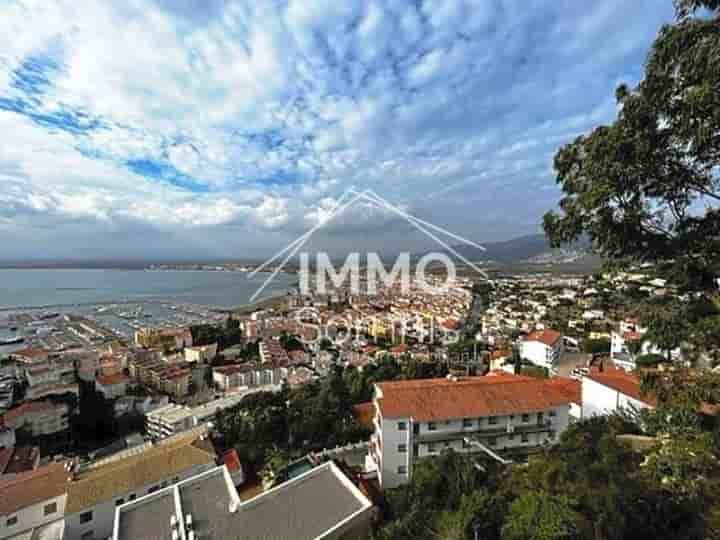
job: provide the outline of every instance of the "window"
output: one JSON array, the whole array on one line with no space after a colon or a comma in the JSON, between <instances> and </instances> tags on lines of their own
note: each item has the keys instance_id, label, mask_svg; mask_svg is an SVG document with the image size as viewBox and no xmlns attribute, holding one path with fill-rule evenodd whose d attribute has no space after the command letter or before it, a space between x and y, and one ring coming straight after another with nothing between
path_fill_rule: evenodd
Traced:
<instances>
[{"instance_id":1,"label":"window","mask_svg":"<svg viewBox=\"0 0 720 540\"><path fill-rule=\"evenodd\" d=\"M407 445L405 444L399 444L398 447L398 452L401 453L407 453Z\"/></svg>"},{"instance_id":2,"label":"window","mask_svg":"<svg viewBox=\"0 0 720 540\"><path fill-rule=\"evenodd\" d=\"M92 511L88 511L80 514L79 519L80 523L82 524L90 522L93 518L93 514Z\"/></svg>"},{"instance_id":3,"label":"window","mask_svg":"<svg viewBox=\"0 0 720 540\"><path fill-rule=\"evenodd\" d=\"M551 417L555 417L556 415L556 411L554 410L550 410L549 415Z\"/></svg>"},{"instance_id":4,"label":"window","mask_svg":"<svg viewBox=\"0 0 720 540\"><path fill-rule=\"evenodd\" d=\"M433 453L436 452L436 444L434 443L428 443L427 448L429 453Z\"/></svg>"},{"instance_id":5,"label":"window","mask_svg":"<svg viewBox=\"0 0 720 540\"><path fill-rule=\"evenodd\" d=\"M528 434L527 433L523 433L521 436L521 440L523 443L527 443L529 440Z\"/></svg>"},{"instance_id":6,"label":"window","mask_svg":"<svg viewBox=\"0 0 720 540\"><path fill-rule=\"evenodd\" d=\"M529 414L523 414L522 417L522 422L525 423L529 422Z\"/></svg>"},{"instance_id":7,"label":"window","mask_svg":"<svg viewBox=\"0 0 720 540\"><path fill-rule=\"evenodd\" d=\"M94 535L93 531L89 531L84 533L81 535L81 540L94 540Z\"/></svg>"},{"instance_id":8,"label":"window","mask_svg":"<svg viewBox=\"0 0 720 540\"><path fill-rule=\"evenodd\" d=\"M515 434L513 433L509 433L508 436L508 440L510 441L514 441L515 437Z\"/></svg>"},{"instance_id":9,"label":"window","mask_svg":"<svg viewBox=\"0 0 720 540\"><path fill-rule=\"evenodd\" d=\"M132 501L136 499L136 494L130 494L128 498L129 501Z\"/></svg>"},{"instance_id":10,"label":"window","mask_svg":"<svg viewBox=\"0 0 720 540\"><path fill-rule=\"evenodd\" d=\"M56 512L57 510L57 504L58 503L54 502L48 504L44 506L44 516L47 516Z\"/></svg>"},{"instance_id":11,"label":"window","mask_svg":"<svg viewBox=\"0 0 720 540\"><path fill-rule=\"evenodd\" d=\"M537 414L537 421L538 423L542 423L544 418L544 413L540 412L538 413Z\"/></svg>"},{"instance_id":12,"label":"window","mask_svg":"<svg viewBox=\"0 0 720 540\"><path fill-rule=\"evenodd\" d=\"M122 498L115 500L115 505L118 506L122 505L124 503L124 499Z\"/></svg>"},{"instance_id":13,"label":"window","mask_svg":"<svg viewBox=\"0 0 720 540\"><path fill-rule=\"evenodd\" d=\"M488 444L490 446L494 446L497 444L497 440L495 437L491 437L490 439L489 437Z\"/></svg>"},{"instance_id":14,"label":"window","mask_svg":"<svg viewBox=\"0 0 720 540\"><path fill-rule=\"evenodd\" d=\"M168 483L167 481L163 481L161 484L162 489L163 488L167 487Z\"/></svg>"},{"instance_id":15,"label":"window","mask_svg":"<svg viewBox=\"0 0 720 540\"><path fill-rule=\"evenodd\" d=\"M405 422L398 422L397 427L398 430L401 431L406 431L407 429L407 423Z\"/></svg>"},{"instance_id":16,"label":"window","mask_svg":"<svg viewBox=\"0 0 720 540\"><path fill-rule=\"evenodd\" d=\"M407 474L407 467L405 466L398 466L397 471L398 474Z\"/></svg>"},{"instance_id":17,"label":"window","mask_svg":"<svg viewBox=\"0 0 720 540\"><path fill-rule=\"evenodd\" d=\"M181 479L177 476L173 478L173 483L178 483L180 480Z\"/></svg>"},{"instance_id":18,"label":"window","mask_svg":"<svg viewBox=\"0 0 720 540\"><path fill-rule=\"evenodd\" d=\"M428 425L428 430L430 431L434 431L438 428L437 427L435 422L429 422Z\"/></svg>"},{"instance_id":19,"label":"window","mask_svg":"<svg viewBox=\"0 0 720 540\"><path fill-rule=\"evenodd\" d=\"M473 420L471 419L463 419L463 427L465 428L469 428L473 426Z\"/></svg>"},{"instance_id":20,"label":"window","mask_svg":"<svg viewBox=\"0 0 720 540\"><path fill-rule=\"evenodd\" d=\"M9 527L11 527L17 524L18 522L18 517L16 516L12 516L6 519L6 526Z\"/></svg>"},{"instance_id":21,"label":"window","mask_svg":"<svg viewBox=\"0 0 720 540\"><path fill-rule=\"evenodd\" d=\"M498 422L498 418L494 416L490 416L492 417L489 417L488 421L490 425L496 425Z\"/></svg>"},{"instance_id":22,"label":"window","mask_svg":"<svg viewBox=\"0 0 720 540\"><path fill-rule=\"evenodd\" d=\"M449 446L450 448L450 443L449 441L445 441L444 443L444 447L448 448Z\"/></svg>"}]
</instances>

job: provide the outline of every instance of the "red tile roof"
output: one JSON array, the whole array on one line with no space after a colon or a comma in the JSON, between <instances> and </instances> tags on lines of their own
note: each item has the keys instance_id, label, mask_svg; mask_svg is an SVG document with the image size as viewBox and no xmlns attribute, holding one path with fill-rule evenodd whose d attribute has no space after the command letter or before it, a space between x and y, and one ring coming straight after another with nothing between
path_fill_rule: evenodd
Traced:
<instances>
[{"instance_id":1,"label":"red tile roof","mask_svg":"<svg viewBox=\"0 0 720 540\"><path fill-rule=\"evenodd\" d=\"M233 474L241 469L241 463L237 451L234 449L228 449L222 456L222 460L225 465L230 473Z\"/></svg>"},{"instance_id":2,"label":"red tile roof","mask_svg":"<svg viewBox=\"0 0 720 540\"><path fill-rule=\"evenodd\" d=\"M105 375L101 375L96 378L96 382L101 385L106 386L114 385L116 384L127 383L129 379L128 377L121 373L115 373L117 374Z\"/></svg>"},{"instance_id":3,"label":"red tile roof","mask_svg":"<svg viewBox=\"0 0 720 540\"><path fill-rule=\"evenodd\" d=\"M557 341L561 339L562 335L558 332L554 330L547 329L545 330L537 330L532 332L527 336L525 337L525 341L537 341L551 347L555 345Z\"/></svg>"},{"instance_id":4,"label":"red tile roof","mask_svg":"<svg viewBox=\"0 0 720 540\"><path fill-rule=\"evenodd\" d=\"M557 406L568 405L573 401L568 385L555 383L547 379L539 379L502 373L483 377L471 377L452 379L433 379L410 381L401 381L377 384L384 396L378 400L382 415L388 418L413 418L417 421L431 421L541 411Z\"/></svg>"},{"instance_id":5,"label":"red tile roof","mask_svg":"<svg viewBox=\"0 0 720 540\"><path fill-rule=\"evenodd\" d=\"M26 402L14 408L7 411L4 416L4 422L8 423L26 414L31 413L42 412L54 409L54 406L50 401L33 401L31 402Z\"/></svg>"},{"instance_id":6,"label":"red tile roof","mask_svg":"<svg viewBox=\"0 0 720 540\"><path fill-rule=\"evenodd\" d=\"M640 381L638 377L628 372L618 369L605 369L603 372L595 371L586 376L591 380L649 405L655 405L655 400L649 396L642 396L640 392Z\"/></svg>"},{"instance_id":7,"label":"red tile roof","mask_svg":"<svg viewBox=\"0 0 720 540\"><path fill-rule=\"evenodd\" d=\"M14 513L23 508L61 495L66 492L71 479L72 473L66 469L66 461L47 465L31 471L14 476L8 480L0 480L0 515L6 516Z\"/></svg>"}]
</instances>

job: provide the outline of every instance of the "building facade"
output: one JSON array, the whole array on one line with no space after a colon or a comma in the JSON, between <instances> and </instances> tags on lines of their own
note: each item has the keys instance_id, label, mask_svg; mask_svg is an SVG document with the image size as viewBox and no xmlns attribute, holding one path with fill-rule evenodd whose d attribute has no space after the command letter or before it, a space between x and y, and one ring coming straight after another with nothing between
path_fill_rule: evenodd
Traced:
<instances>
[{"instance_id":1,"label":"building facade","mask_svg":"<svg viewBox=\"0 0 720 540\"><path fill-rule=\"evenodd\" d=\"M433 379L375 384L373 430L365 470L377 472L382 488L392 488L409 482L418 459L434 456L447 449L462 452L478 451L476 441L497 452L534 449L545 443L554 441L569 426L571 402L579 401L579 383L561 379L535 379L507 374L495 374L484 377Z\"/></svg>"},{"instance_id":2,"label":"building facade","mask_svg":"<svg viewBox=\"0 0 720 540\"><path fill-rule=\"evenodd\" d=\"M549 370L554 370L558 363L563 350L563 339L560 333L553 330L537 330L532 332L520 342L520 352L521 358L529 361L538 366L546 368Z\"/></svg>"}]
</instances>

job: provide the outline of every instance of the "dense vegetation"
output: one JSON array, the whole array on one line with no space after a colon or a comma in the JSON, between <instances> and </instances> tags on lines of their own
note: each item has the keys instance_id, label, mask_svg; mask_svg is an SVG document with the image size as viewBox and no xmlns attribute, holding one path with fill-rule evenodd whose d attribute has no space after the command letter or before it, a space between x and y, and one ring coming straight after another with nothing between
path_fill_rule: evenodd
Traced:
<instances>
[{"instance_id":1,"label":"dense vegetation","mask_svg":"<svg viewBox=\"0 0 720 540\"><path fill-rule=\"evenodd\" d=\"M294 389L285 387L280 393L262 392L249 395L237 406L217 413L216 427L225 445L235 447L244 463L253 471L259 473L271 462L279 464L309 452L369 439L369 431L358 424L353 415L353 405L371 400L373 385L377 382L404 378L409 379L433 377L445 375L443 367L412 361L401 364L387 356L375 365L368 366L361 371L352 368L344 369L335 366L325 378Z\"/></svg>"}]
</instances>

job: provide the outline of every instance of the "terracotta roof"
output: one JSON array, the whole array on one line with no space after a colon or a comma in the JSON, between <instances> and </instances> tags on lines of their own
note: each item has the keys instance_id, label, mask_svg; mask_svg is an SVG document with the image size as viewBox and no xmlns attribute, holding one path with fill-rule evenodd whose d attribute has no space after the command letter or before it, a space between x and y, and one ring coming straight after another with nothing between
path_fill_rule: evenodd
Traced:
<instances>
[{"instance_id":1,"label":"terracotta roof","mask_svg":"<svg viewBox=\"0 0 720 540\"><path fill-rule=\"evenodd\" d=\"M638 341L642 339L643 335L637 332L625 332L623 335L623 339L626 341Z\"/></svg>"},{"instance_id":2,"label":"terracotta roof","mask_svg":"<svg viewBox=\"0 0 720 540\"><path fill-rule=\"evenodd\" d=\"M195 445L198 435L189 435L170 442L161 443L146 451L84 472L68 486L67 514L76 513L97 504L134 491L146 486L166 480L192 468L214 462L215 456Z\"/></svg>"},{"instance_id":3,"label":"terracotta roof","mask_svg":"<svg viewBox=\"0 0 720 540\"><path fill-rule=\"evenodd\" d=\"M569 378L561 377L555 377L548 380L554 387L565 394L572 403L582 404L582 386L581 381Z\"/></svg>"},{"instance_id":4,"label":"terracotta roof","mask_svg":"<svg viewBox=\"0 0 720 540\"><path fill-rule=\"evenodd\" d=\"M432 379L412 381L401 381L378 384L384 396L378 400L383 416L389 418L413 418L417 421L443 420L540 411L560 405L568 405L572 400L569 396L568 388L546 379L538 379L508 374L498 374L482 377L470 377L454 379Z\"/></svg>"},{"instance_id":5,"label":"terracotta roof","mask_svg":"<svg viewBox=\"0 0 720 540\"><path fill-rule=\"evenodd\" d=\"M640 392L640 381L638 377L623 370L615 369L606 369L602 372L596 371L592 372L586 377L593 381L626 395L632 398L650 405L655 405L655 400L648 396L642 396Z\"/></svg>"},{"instance_id":6,"label":"terracotta roof","mask_svg":"<svg viewBox=\"0 0 720 540\"><path fill-rule=\"evenodd\" d=\"M553 346L557 341L561 339L562 335L558 332L554 330L547 329L545 330L537 330L532 332L525 337L525 341L537 341L543 343L548 346Z\"/></svg>"},{"instance_id":7,"label":"terracotta roof","mask_svg":"<svg viewBox=\"0 0 720 540\"><path fill-rule=\"evenodd\" d=\"M28 357L35 357L48 355L49 351L45 349L37 347L35 348L30 347L21 349L14 352L13 355L16 355Z\"/></svg>"},{"instance_id":8,"label":"terracotta roof","mask_svg":"<svg viewBox=\"0 0 720 540\"><path fill-rule=\"evenodd\" d=\"M67 462L60 462L50 464L29 472L23 473L13 477L9 480L0 480L0 515L6 516L12 514L25 507L62 495L67 489L72 473L65 468Z\"/></svg>"},{"instance_id":9,"label":"terracotta roof","mask_svg":"<svg viewBox=\"0 0 720 540\"><path fill-rule=\"evenodd\" d=\"M7 411L4 416L4 423L10 423L26 414L43 412L54 409L55 405L48 401L33 401L31 402L26 402L14 408Z\"/></svg>"},{"instance_id":10,"label":"terracotta roof","mask_svg":"<svg viewBox=\"0 0 720 540\"><path fill-rule=\"evenodd\" d=\"M125 383L130 379L122 373L115 373L117 374L105 375L101 375L96 378L96 382L101 385L105 386Z\"/></svg>"}]
</instances>

